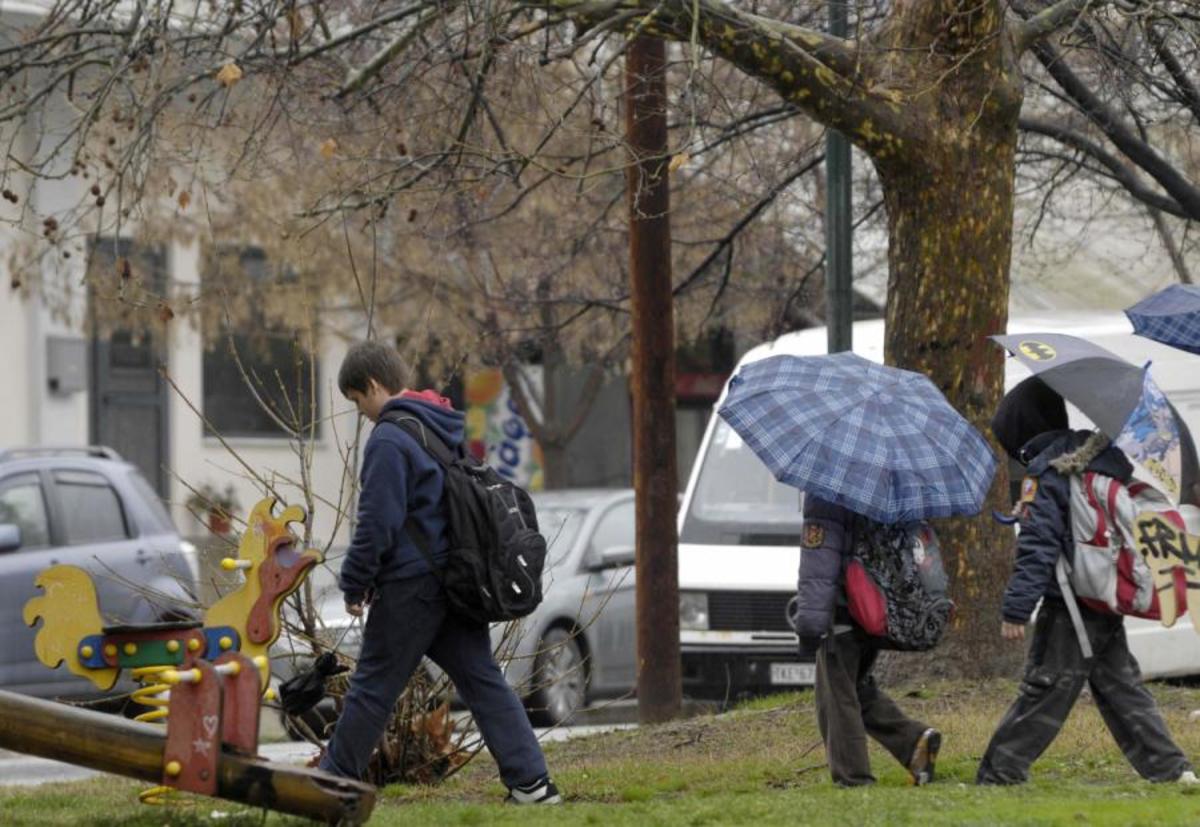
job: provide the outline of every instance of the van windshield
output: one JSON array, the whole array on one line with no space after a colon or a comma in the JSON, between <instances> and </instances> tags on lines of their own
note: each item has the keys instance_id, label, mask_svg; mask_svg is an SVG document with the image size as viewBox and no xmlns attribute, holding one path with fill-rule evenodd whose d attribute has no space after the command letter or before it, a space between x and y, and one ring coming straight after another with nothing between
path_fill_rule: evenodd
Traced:
<instances>
[{"instance_id":1,"label":"van windshield","mask_svg":"<svg viewBox=\"0 0 1200 827\"><path fill-rule=\"evenodd\" d=\"M800 545L801 493L795 488L778 482L767 468L726 422L718 420L705 450L697 483L682 529L681 543L756 545Z\"/></svg>"}]
</instances>

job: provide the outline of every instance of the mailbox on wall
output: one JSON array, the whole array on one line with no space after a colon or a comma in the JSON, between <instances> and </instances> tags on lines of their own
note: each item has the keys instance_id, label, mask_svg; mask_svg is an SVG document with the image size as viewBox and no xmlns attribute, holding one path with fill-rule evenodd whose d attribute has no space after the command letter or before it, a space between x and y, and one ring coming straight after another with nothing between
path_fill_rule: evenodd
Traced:
<instances>
[{"instance_id":1,"label":"mailbox on wall","mask_svg":"<svg viewBox=\"0 0 1200 827\"><path fill-rule=\"evenodd\" d=\"M47 354L46 371L48 387L52 393L69 394L87 390L87 343L83 338L52 336L47 338Z\"/></svg>"}]
</instances>

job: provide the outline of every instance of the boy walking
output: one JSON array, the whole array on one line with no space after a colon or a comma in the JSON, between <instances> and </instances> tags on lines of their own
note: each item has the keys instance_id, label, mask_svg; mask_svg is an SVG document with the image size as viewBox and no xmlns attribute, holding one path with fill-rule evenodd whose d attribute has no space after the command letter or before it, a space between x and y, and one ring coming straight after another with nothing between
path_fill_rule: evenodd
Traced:
<instances>
[{"instance_id":1,"label":"boy walking","mask_svg":"<svg viewBox=\"0 0 1200 827\"><path fill-rule=\"evenodd\" d=\"M1128 649L1122 616L1097 612L1076 604L1095 657L1085 660L1065 599L1055 579L1059 555L1071 555L1070 475L1092 470L1128 483L1133 469L1125 454L1096 434L1070 430L1063 398L1037 378L1024 381L1003 399L992 421L993 433L1009 455L1026 468L1019 501L1020 532L1015 566L1003 599L1001 633L1006 640L1023 640L1026 624L1041 599L1019 696L999 724L984 755L977 774L978 784L1018 784L1027 780L1029 767L1055 739L1086 681L1103 719L1127 759L1142 777L1157 782L1197 783L1188 760L1172 739L1151 695L1141 684L1138 666Z\"/></svg>"},{"instance_id":2,"label":"boy walking","mask_svg":"<svg viewBox=\"0 0 1200 827\"><path fill-rule=\"evenodd\" d=\"M364 450L357 523L338 578L349 615L359 617L369 608L359 659L344 701L344 708L319 766L324 771L361 780L397 700L423 656L428 656L446 672L469 708L510 792L507 801L519 804L558 804L562 799L547 771L545 760L522 705L495 662L486 624L470 621L449 610L441 582L429 565L443 566L447 555L446 524L442 507L444 473L435 459L402 426L379 421L385 412L396 410L419 421L422 429L454 451L461 450L465 417L434 391L407 391L408 369L394 348L374 342L354 344L343 361L338 376L339 390L375 425ZM408 520L429 540L428 557L415 545L405 528Z\"/></svg>"},{"instance_id":3,"label":"boy walking","mask_svg":"<svg viewBox=\"0 0 1200 827\"><path fill-rule=\"evenodd\" d=\"M833 781L843 787L874 784L867 749L867 734L879 741L908 771L913 784L922 785L932 781L941 738L939 731L907 717L891 698L878 687L872 673L880 649L849 615L845 593L844 574L848 557L853 553L856 531L866 520L845 508L807 493L804 498L802 546L798 591L793 617L802 652L816 654L815 698L819 730L823 740Z\"/></svg>"}]
</instances>

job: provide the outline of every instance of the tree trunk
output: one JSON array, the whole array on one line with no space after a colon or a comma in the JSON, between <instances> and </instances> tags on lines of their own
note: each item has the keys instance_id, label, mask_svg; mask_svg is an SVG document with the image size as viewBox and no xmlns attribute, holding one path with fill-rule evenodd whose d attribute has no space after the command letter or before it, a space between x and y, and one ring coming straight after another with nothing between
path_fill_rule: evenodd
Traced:
<instances>
[{"instance_id":1,"label":"tree trunk","mask_svg":"<svg viewBox=\"0 0 1200 827\"><path fill-rule=\"evenodd\" d=\"M554 490L566 488L569 484L568 469L568 445L557 441L546 441L540 444L543 462L543 486L545 490Z\"/></svg>"},{"instance_id":2,"label":"tree trunk","mask_svg":"<svg viewBox=\"0 0 1200 827\"><path fill-rule=\"evenodd\" d=\"M1021 100L1020 77L1003 31L990 48L977 46L948 76L943 62L924 55L902 71L914 88L936 89L914 116L924 120L927 139L915 146L910 143L894 156L874 159L883 184L889 224L889 280L885 361L931 376L957 409L991 441L990 419L1003 393L1004 352L986 337L1006 329L1011 251L1017 121ZM1007 463L1002 449L992 440L999 470L983 512L977 517L940 521L937 527L957 609L953 633L938 654L945 668L979 674L1010 670L1020 648L1003 645L999 637L1000 601L1012 560L1013 533L990 518L991 508L1007 512Z\"/></svg>"}]
</instances>

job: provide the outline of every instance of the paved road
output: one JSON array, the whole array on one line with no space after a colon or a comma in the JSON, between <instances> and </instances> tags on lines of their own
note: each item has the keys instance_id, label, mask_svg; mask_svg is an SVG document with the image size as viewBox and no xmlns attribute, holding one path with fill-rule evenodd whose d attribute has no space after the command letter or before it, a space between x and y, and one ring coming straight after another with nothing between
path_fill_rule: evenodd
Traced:
<instances>
[{"instance_id":1,"label":"paved road","mask_svg":"<svg viewBox=\"0 0 1200 827\"><path fill-rule=\"evenodd\" d=\"M0 750L0 786L30 785L81 780L101 775L99 772L60 762ZM271 760L298 764L306 761L315 753L315 748L305 742L285 741L260 745L260 754ZM558 741L635 725L627 723L610 723L599 725L589 725L549 730L541 729L536 731L543 741Z\"/></svg>"}]
</instances>

